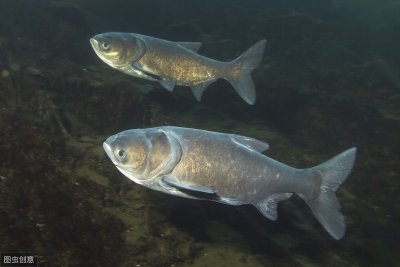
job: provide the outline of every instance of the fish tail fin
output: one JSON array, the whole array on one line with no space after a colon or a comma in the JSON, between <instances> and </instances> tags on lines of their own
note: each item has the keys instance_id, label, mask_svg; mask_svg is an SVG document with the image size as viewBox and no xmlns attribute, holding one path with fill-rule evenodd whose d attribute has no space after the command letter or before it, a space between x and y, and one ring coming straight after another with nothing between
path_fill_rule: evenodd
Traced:
<instances>
[{"instance_id":1,"label":"fish tail fin","mask_svg":"<svg viewBox=\"0 0 400 267\"><path fill-rule=\"evenodd\" d=\"M347 150L325 162L311 169L316 178L317 184L317 190L309 196L300 195L305 201L311 209L316 218L330 235L337 240L342 238L344 235L346 226L343 214L340 212L341 206L336 196L335 192L339 187L348 177L352 169L355 160L356 148L353 147Z\"/></svg>"},{"instance_id":2,"label":"fish tail fin","mask_svg":"<svg viewBox=\"0 0 400 267\"><path fill-rule=\"evenodd\" d=\"M229 81L236 91L244 101L251 105L255 103L256 98L256 94L255 90L254 83L251 77L251 73L260 63L262 59L266 43L265 38L256 43L252 46L236 59L232 61L233 66L239 65L240 69L239 77L232 78L226 77L224 78Z\"/></svg>"}]
</instances>

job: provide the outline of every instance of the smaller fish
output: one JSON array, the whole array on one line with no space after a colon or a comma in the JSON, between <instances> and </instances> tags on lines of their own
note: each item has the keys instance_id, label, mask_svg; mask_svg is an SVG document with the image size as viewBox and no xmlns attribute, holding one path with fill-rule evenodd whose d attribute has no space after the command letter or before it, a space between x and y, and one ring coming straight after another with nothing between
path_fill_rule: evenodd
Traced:
<instances>
[{"instance_id":1,"label":"smaller fish","mask_svg":"<svg viewBox=\"0 0 400 267\"><path fill-rule=\"evenodd\" d=\"M228 62L217 61L198 54L197 51L202 44L198 42L174 42L157 38L134 33L109 32L96 35L89 40L96 54L108 65L126 74L136 77L153 81L157 81L166 89L171 92L174 90L175 85L189 86L197 100L201 101L202 96L207 87L212 83L221 78L227 80L231 84L242 99L252 106L256 102L256 94L253 81L251 77L251 72L260 64L265 48L266 40L262 40L256 43L235 60Z\"/></svg>"},{"instance_id":2,"label":"smaller fish","mask_svg":"<svg viewBox=\"0 0 400 267\"><path fill-rule=\"evenodd\" d=\"M109 137L103 144L104 150L120 172L133 181L151 189L178 196L195 199L211 200L231 205L253 204L265 217L275 221L278 217L277 208L278 202L290 198L294 192L303 199L311 209L317 219L328 232L336 239L342 238L345 232L345 226L344 217L340 211L340 204L336 196L335 192L347 178L351 171L355 160L356 149L352 148L313 168L297 169L279 162L260 153L268 148L268 144L252 138L238 135L213 132L196 129L166 126L153 128L128 130Z\"/></svg>"}]
</instances>

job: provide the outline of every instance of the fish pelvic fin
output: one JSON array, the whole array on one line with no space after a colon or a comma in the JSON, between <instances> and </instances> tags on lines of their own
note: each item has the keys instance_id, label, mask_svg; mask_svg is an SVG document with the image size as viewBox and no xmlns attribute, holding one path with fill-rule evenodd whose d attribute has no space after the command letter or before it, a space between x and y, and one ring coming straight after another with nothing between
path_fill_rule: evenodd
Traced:
<instances>
[{"instance_id":1,"label":"fish pelvic fin","mask_svg":"<svg viewBox=\"0 0 400 267\"><path fill-rule=\"evenodd\" d=\"M311 169L317 177L318 185L318 191L309 196L300 195L305 201L311 209L314 215L330 235L337 240L341 239L344 235L346 226L343 214L340 212L341 206L336 196L335 192L339 187L348 177L353 167L356 154L356 148L353 147L347 150L327 161Z\"/></svg>"},{"instance_id":2,"label":"fish pelvic fin","mask_svg":"<svg viewBox=\"0 0 400 267\"><path fill-rule=\"evenodd\" d=\"M233 72L237 72L234 70L236 66L239 66L239 76L235 78L231 78L227 77L225 79L233 86L236 91L245 102L251 105L255 103L256 99L256 95L254 83L251 76L251 72L258 67L261 61L263 56L266 43L265 38L256 43L252 46L236 59L231 62L233 67Z\"/></svg>"}]
</instances>

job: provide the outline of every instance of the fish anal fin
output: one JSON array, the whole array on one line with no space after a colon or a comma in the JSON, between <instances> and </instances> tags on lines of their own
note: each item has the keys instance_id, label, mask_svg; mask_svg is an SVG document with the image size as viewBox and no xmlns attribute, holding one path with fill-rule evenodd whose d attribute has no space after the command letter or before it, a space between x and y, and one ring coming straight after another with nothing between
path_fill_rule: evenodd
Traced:
<instances>
[{"instance_id":1,"label":"fish anal fin","mask_svg":"<svg viewBox=\"0 0 400 267\"><path fill-rule=\"evenodd\" d=\"M212 79L205 82L200 83L196 85L192 86L191 87L192 92L196 99L197 100L200 102L203 94L204 92L211 83L215 82L215 79Z\"/></svg>"},{"instance_id":2,"label":"fish anal fin","mask_svg":"<svg viewBox=\"0 0 400 267\"><path fill-rule=\"evenodd\" d=\"M269 147L270 146L266 143L262 141L252 138L244 136L232 134L230 136L232 141L236 143L237 144L244 146L252 150L254 150L258 152L262 152L268 149Z\"/></svg>"},{"instance_id":3,"label":"fish anal fin","mask_svg":"<svg viewBox=\"0 0 400 267\"><path fill-rule=\"evenodd\" d=\"M276 221L278 217L277 210L277 203L280 201L290 198L292 195L292 193L281 193L277 194L273 194L266 198L262 201L253 205L266 217L271 220Z\"/></svg>"},{"instance_id":4,"label":"fish anal fin","mask_svg":"<svg viewBox=\"0 0 400 267\"><path fill-rule=\"evenodd\" d=\"M200 48L202 44L201 42L176 42L180 45L194 52L197 52Z\"/></svg>"},{"instance_id":5,"label":"fish anal fin","mask_svg":"<svg viewBox=\"0 0 400 267\"><path fill-rule=\"evenodd\" d=\"M215 194L215 191L211 188L207 186L196 184L192 184L185 182L180 181L173 177L167 176L166 176L162 178L162 180L163 182L172 187L179 189L191 191L199 193L214 194Z\"/></svg>"}]
</instances>

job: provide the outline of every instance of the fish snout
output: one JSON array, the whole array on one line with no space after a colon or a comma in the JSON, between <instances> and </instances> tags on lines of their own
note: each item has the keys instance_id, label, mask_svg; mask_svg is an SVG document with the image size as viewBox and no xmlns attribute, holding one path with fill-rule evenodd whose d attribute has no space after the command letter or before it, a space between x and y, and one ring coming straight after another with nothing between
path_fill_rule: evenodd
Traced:
<instances>
[{"instance_id":1,"label":"fish snout","mask_svg":"<svg viewBox=\"0 0 400 267\"><path fill-rule=\"evenodd\" d=\"M92 38L90 38L90 42L92 46L92 47L97 48L98 46L98 41L96 39Z\"/></svg>"},{"instance_id":2,"label":"fish snout","mask_svg":"<svg viewBox=\"0 0 400 267\"><path fill-rule=\"evenodd\" d=\"M107 142L106 140L104 143L103 141L103 148L105 151L108 157L113 161L114 161L113 156L112 149L111 147Z\"/></svg>"}]
</instances>

